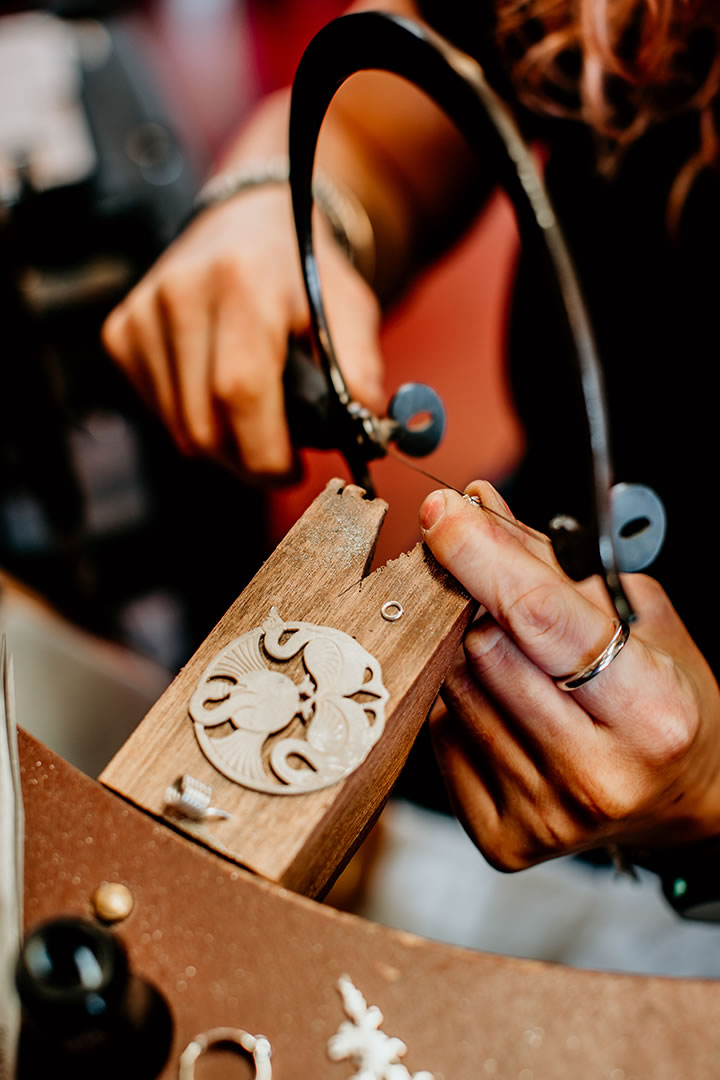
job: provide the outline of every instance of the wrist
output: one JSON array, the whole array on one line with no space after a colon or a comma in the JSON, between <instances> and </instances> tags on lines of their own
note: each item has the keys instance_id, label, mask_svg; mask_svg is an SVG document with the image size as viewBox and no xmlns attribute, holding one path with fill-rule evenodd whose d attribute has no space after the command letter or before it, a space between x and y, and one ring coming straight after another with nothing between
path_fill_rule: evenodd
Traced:
<instances>
[{"instance_id":1,"label":"wrist","mask_svg":"<svg viewBox=\"0 0 720 1080\"><path fill-rule=\"evenodd\" d=\"M369 216L356 196L346 187L336 183L323 173L316 172L313 181L313 199L329 225L332 235L351 263L368 282L372 283L375 267L375 239ZM212 177L201 189L195 200L190 221L206 210L248 192L262 188L287 185L289 178L289 162L287 156L279 155L262 160L249 161L236 168L224 170Z\"/></svg>"}]
</instances>

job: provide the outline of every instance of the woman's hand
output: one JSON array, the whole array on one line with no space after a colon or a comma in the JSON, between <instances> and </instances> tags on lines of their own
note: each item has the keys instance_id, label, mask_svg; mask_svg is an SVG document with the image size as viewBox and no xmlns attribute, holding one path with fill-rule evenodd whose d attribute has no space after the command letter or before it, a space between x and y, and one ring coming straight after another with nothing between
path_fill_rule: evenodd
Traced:
<instances>
[{"instance_id":1,"label":"woman's hand","mask_svg":"<svg viewBox=\"0 0 720 1080\"><path fill-rule=\"evenodd\" d=\"M626 645L605 670L574 692L561 691L552 679L577 671L601 654L617 626L602 583L594 578L576 585L562 572L546 536L517 529L507 506L490 485L478 481L468 488L488 510L477 507L452 491L435 492L426 499L420 512L425 541L440 561L486 609L466 635L464 650L442 691L446 710L438 710L433 729L436 752L458 814L474 842L494 867L510 872L556 856L606 844L619 844L631 849L653 849L696 841L720 832L720 693L712 673L659 585L649 577L633 575L623 579L638 616Z\"/></svg>"},{"instance_id":2,"label":"woman's hand","mask_svg":"<svg viewBox=\"0 0 720 1080\"><path fill-rule=\"evenodd\" d=\"M148 403L165 422L179 448L186 453L208 455L247 475L266 480L283 478L292 471L293 454L285 420L282 380L290 334L305 335L309 326L309 314L301 277L287 188L275 187L244 193L202 214L161 258L106 321L102 341ZM330 326L350 391L369 408L382 411L381 360L378 341L380 310L374 294L337 247L322 217L315 228L315 243Z\"/></svg>"},{"instance_id":3,"label":"woman's hand","mask_svg":"<svg viewBox=\"0 0 720 1080\"><path fill-rule=\"evenodd\" d=\"M105 322L103 344L165 422L182 451L212 456L258 480L288 477L294 462L285 419L282 382L289 336L306 334L310 320L301 275L288 188L275 185L246 191L200 215ZM375 264L373 287L383 300L397 296L430 251L455 240L459 222L475 215L482 168L465 139L442 109L406 81L378 71L361 73L342 85L324 119L315 164L329 181L352 193L367 214L374 233ZM378 339L380 309L376 296L339 250L321 213L313 234L326 311L343 374L354 397L374 411L383 412L382 367ZM291 94L286 90L268 96L254 111L225 156L220 171L234 173L286 154ZM350 11L377 9L418 18L416 0L357 0Z\"/></svg>"}]
</instances>

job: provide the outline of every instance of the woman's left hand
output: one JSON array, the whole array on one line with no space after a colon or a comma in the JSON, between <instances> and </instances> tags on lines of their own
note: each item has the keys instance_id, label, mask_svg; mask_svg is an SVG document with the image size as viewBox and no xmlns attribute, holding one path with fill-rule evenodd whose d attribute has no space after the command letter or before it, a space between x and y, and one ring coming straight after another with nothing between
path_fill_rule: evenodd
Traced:
<instances>
[{"instance_id":1,"label":"woman's left hand","mask_svg":"<svg viewBox=\"0 0 720 1080\"><path fill-rule=\"evenodd\" d=\"M720 832L720 690L709 668L659 584L647 576L629 575L623 581L637 614L627 644L606 669L574 692L561 691L553 680L585 667L604 651L618 623L600 579L574 583L560 568L547 537L515 527L510 509L489 484L477 481L467 489L489 510L478 507L451 491L434 492L420 510L424 539L436 557L486 609L466 635L464 649L442 690L446 709L437 711L432 727L437 755L457 813L474 842L497 870L515 871L553 857L601 845L618 844L635 851L694 842Z\"/></svg>"}]
</instances>

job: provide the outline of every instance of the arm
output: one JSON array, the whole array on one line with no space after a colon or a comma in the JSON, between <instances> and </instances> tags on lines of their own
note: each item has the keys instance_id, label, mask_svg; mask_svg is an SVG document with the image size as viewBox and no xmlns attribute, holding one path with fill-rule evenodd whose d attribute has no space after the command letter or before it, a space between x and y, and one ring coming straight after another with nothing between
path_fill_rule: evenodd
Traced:
<instances>
[{"instance_id":1,"label":"arm","mask_svg":"<svg viewBox=\"0 0 720 1080\"><path fill-rule=\"evenodd\" d=\"M281 382L289 335L306 333L309 319L297 258L288 191L284 186L250 190L202 214L163 256L107 320L103 336L107 348L166 423L179 447L187 453L205 453L255 476L270 478L286 474L292 466L292 452L285 424ZM388 74L364 73L350 80L338 94L325 121L318 148L318 168L334 181L350 190L366 209L375 233L377 271L371 288L351 266L320 222L316 243L329 314L341 362L354 396L374 409L382 409L382 365L378 343L381 300L397 292L429 246L435 246L457 221L457 205L471 205L475 164L461 137L440 111L415 89ZM222 162L219 171L232 171L286 152L289 91L282 91L263 102ZM384 9L415 16L412 0L388 0Z\"/></svg>"}]
</instances>

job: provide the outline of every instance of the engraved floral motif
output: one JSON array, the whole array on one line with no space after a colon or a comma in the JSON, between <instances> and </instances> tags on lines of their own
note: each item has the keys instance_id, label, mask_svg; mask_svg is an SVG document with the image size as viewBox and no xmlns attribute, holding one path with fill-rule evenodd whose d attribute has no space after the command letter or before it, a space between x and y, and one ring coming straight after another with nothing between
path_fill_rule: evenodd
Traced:
<instances>
[{"instance_id":1,"label":"engraved floral motif","mask_svg":"<svg viewBox=\"0 0 720 1080\"><path fill-rule=\"evenodd\" d=\"M262 625L232 641L207 666L188 706L202 752L223 775L248 788L275 794L294 794L316 790L334 784L358 767L383 732L386 692L378 662L352 637L335 629L302 622L285 622L274 607ZM301 656L305 674L299 683L277 666ZM230 724L229 733L211 735L209 730ZM293 730L285 737L276 737L293 724Z\"/></svg>"}]
</instances>

